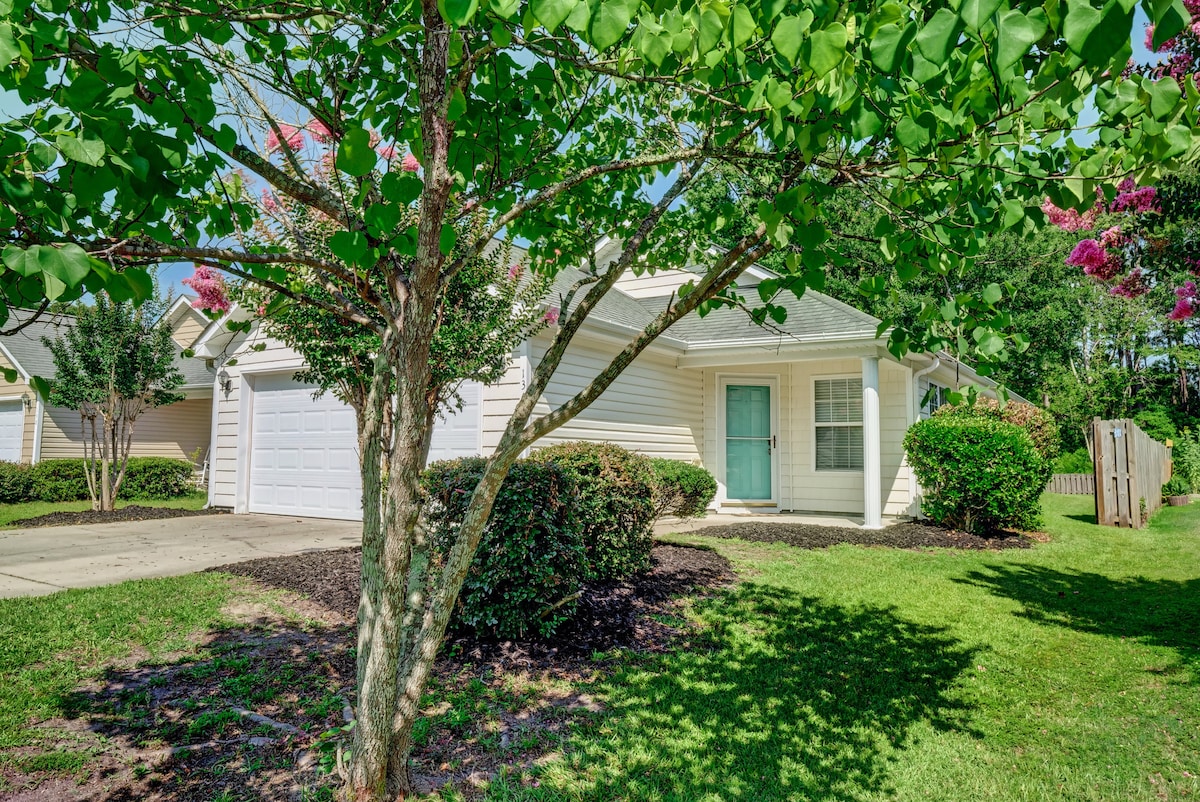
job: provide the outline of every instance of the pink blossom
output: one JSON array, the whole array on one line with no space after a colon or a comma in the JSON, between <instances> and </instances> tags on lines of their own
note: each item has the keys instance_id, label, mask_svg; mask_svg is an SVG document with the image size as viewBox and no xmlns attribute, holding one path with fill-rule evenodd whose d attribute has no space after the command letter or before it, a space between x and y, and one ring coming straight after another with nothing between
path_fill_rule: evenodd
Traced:
<instances>
[{"instance_id":1,"label":"pink blossom","mask_svg":"<svg viewBox=\"0 0 1200 802\"><path fill-rule=\"evenodd\" d=\"M1065 260L1067 264L1084 268L1084 272L1089 274L1103 265L1109 260L1109 254L1101 243L1093 239L1084 239L1079 242Z\"/></svg>"},{"instance_id":2,"label":"pink blossom","mask_svg":"<svg viewBox=\"0 0 1200 802\"><path fill-rule=\"evenodd\" d=\"M397 151L394 145L382 145L376 149L380 156L388 160L395 158Z\"/></svg>"},{"instance_id":3,"label":"pink blossom","mask_svg":"<svg viewBox=\"0 0 1200 802\"><path fill-rule=\"evenodd\" d=\"M303 146L304 138L303 130L287 124L280 124L278 128L283 137L283 141L291 151L295 151ZM266 152L271 153L281 148L281 140L273 128L266 138Z\"/></svg>"},{"instance_id":4,"label":"pink blossom","mask_svg":"<svg viewBox=\"0 0 1200 802\"><path fill-rule=\"evenodd\" d=\"M256 315L259 317L264 317L266 314L266 309L267 305L265 302L261 302L256 309Z\"/></svg>"},{"instance_id":5,"label":"pink blossom","mask_svg":"<svg viewBox=\"0 0 1200 802\"><path fill-rule=\"evenodd\" d=\"M1174 308L1168 315L1168 319L1179 322L1194 316L1200 307L1200 293L1198 293L1196 283L1189 280L1175 290L1177 301Z\"/></svg>"},{"instance_id":6,"label":"pink blossom","mask_svg":"<svg viewBox=\"0 0 1200 802\"><path fill-rule=\"evenodd\" d=\"M1118 224L1109 228L1102 232L1100 236L1100 244L1105 248L1115 247L1125 243L1126 239L1121 228Z\"/></svg>"},{"instance_id":7,"label":"pink blossom","mask_svg":"<svg viewBox=\"0 0 1200 802\"><path fill-rule=\"evenodd\" d=\"M263 189L261 196L263 209L272 215L280 208L279 204L272 193L267 189Z\"/></svg>"},{"instance_id":8,"label":"pink blossom","mask_svg":"<svg viewBox=\"0 0 1200 802\"><path fill-rule=\"evenodd\" d=\"M194 308L218 312L227 312L231 307L231 303L227 296L225 282L220 272L213 266L202 264L196 264L194 272L190 278L183 279L181 283L195 291L198 297L191 303Z\"/></svg>"},{"instance_id":9,"label":"pink blossom","mask_svg":"<svg viewBox=\"0 0 1200 802\"><path fill-rule=\"evenodd\" d=\"M1113 212L1129 211L1135 213L1155 212L1159 211L1156 187L1148 186L1119 192L1109 208Z\"/></svg>"},{"instance_id":10,"label":"pink blossom","mask_svg":"<svg viewBox=\"0 0 1200 802\"><path fill-rule=\"evenodd\" d=\"M552 326L557 325L560 317L560 311L558 307L549 307L547 310L543 318L545 322Z\"/></svg>"},{"instance_id":11,"label":"pink blossom","mask_svg":"<svg viewBox=\"0 0 1200 802\"><path fill-rule=\"evenodd\" d=\"M1110 291L1111 295L1132 299L1142 296L1149 292L1151 288L1145 279L1143 272L1140 268L1134 268L1116 285Z\"/></svg>"},{"instance_id":12,"label":"pink blossom","mask_svg":"<svg viewBox=\"0 0 1200 802\"><path fill-rule=\"evenodd\" d=\"M1094 228L1098 210L1094 208L1082 214L1073 209L1062 209L1054 205L1048 197L1041 207L1049 222L1064 231L1071 232L1082 230L1090 230Z\"/></svg>"},{"instance_id":13,"label":"pink blossom","mask_svg":"<svg viewBox=\"0 0 1200 802\"><path fill-rule=\"evenodd\" d=\"M410 153L405 155L400 164L401 170L407 172L416 172L420 169L421 164L413 154Z\"/></svg>"},{"instance_id":14,"label":"pink blossom","mask_svg":"<svg viewBox=\"0 0 1200 802\"><path fill-rule=\"evenodd\" d=\"M307 130L312 134L314 139L319 143L326 144L334 140L334 136L332 131L323 121L314 118L307 124Z\"/></svg>"},{"instance_id":15,"label":"pink blossom","mask_svg":"<svg viewBox=\"0 0 1200 802\"><path fill-rule=\"evenodd\" d=\"M519 278L523 271L522 265L518 263L513 263L510 267L507 274L509 280L515 280Z\"/></svg>"}]
</instances>

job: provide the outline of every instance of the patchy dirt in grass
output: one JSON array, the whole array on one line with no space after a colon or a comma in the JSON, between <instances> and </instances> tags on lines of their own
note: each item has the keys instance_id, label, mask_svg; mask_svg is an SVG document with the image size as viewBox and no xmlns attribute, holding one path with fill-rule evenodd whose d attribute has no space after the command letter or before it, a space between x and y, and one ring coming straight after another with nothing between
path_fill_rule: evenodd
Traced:
<instances>
[{"instance_id":1,"label":"patchy dirt in grass","mask_svg":"<svg viewBox=\"0 0 1200 802\"><path fill-rule=\"evenodd\" d=\"M146 520L175 518L228 513L223 509L182 509L129 505L113 511L103 512L91 510L79 511L61 511L26 519L17 520L10 523L8 528L32 528L111 523Z\"/></svg>"},{"instance_id":2,"label":"patchy dirt in grass","mask_svg":"<svg viewBox=\"0 0 1200 802\"><path fill-rule=\"evenodd\" d=\"M687 534L770 543L778 542L804 549L818 549L840 544L879 546L908 549L945 548L976 550L999 550L1017 548L1030 548L1038 537L1014 532L1003 532L987 538L956 530L919 523L901 523L877 530L807 524L760 521L748 521L724 525L716 525L689 530Z\"/></svg>"},{"instance_id":3,"label":"patchy dirt in grass","mask_svg":"<svg viewBox=\"0 0 1200 802\"><path fill-rule=\"evenodd\" d=\"M248 592L226 611L240 623L207 635L194 654L165 663L133 665L123 660L69 699L67 719L44 722L45 740L35 748L0 752L0 800L19 802L170 802L333 800L336 744L352 714L354 675L354 627L360 557L356 548L257 560L214 569L248 578ZM423 703L426 716L415 733L414 779L423 792L451 784L468 799L503 766L529 767L559 753L571 728L598 726L604 703L588 694L585 686L612 669L616 648L648 653L668 650L685 628L677 597L705 595L735 579L728 561L710 550L662 545L655 547L651 572L630 582L595 583L584 590L578 618L551 643L481 641L459 635L447 643Z\"/></svg>"}]
</instances>

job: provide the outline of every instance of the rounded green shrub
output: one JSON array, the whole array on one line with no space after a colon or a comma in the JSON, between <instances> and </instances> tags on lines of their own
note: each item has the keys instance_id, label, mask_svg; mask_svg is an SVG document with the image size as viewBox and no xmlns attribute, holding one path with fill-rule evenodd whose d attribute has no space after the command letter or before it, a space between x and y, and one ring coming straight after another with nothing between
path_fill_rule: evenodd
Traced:
<instances>
[{"instance_id":1,"label":"rounded green shrub","mask_svg":"<svg viewBox=\"0 0 1200 802\"><path fill-rule=\"evenodd\" d=\"M1052 464L1058 458L1061 448L1060 434L1057 422L1049 411L1025 402L1010 401L1001 406L997 400L981 396L973 405L947 405L940 408L933 414L937 416L959 416L994 419L1019 426L1027 432L1041 456Z\"/></svg>"},{"instance_id":2,"label":"rounded green shrub","mask_svg":"<svg viewBox=\"0 0 1200 802\"><path fill-rule=\"evenodd\" d=\"M119 497L133 500L174 498L185 495L192 490L191 482L194 470L193 464L187 460L158 457L133 457L129 461L125 478L119 493Z\"/></svg>"},{"instance_id":3,"label":"rounded green shrub","mask_svg":"<svg viewBox=\"0 0 1200 802\"><path fill-rule=\"evenodd\" d=\"M580 441L554 445L535 452L531 459L559 466L575 482L578 492L576 503L582 521L584 542L587 549L588 578L621 579L649 569L653 524L655 520L655 473L648 458L613 444Z\"/></svg>"},{"instance_id":4,"label":"rounded green shrub","mask_svg":"<svg viewBox=\"0 0 1200 802\"><path fill-rule=\"evenodd\" d=\"M124 479L117 498L131 500L165 499L182 496L191 491L192 463L186 460L160 457L131 457L128 463ZM29 500L52 502L87 500L89 496L84 459L54 459L41 461L31 467Z\"/></svg>"},{"instance_id":5,"label":"rounded green shrub","mask_svg":"<svg viewBox=\"0 0 1200 802\"><path fill-rule=\"evenodd\" d=\"M0 461L0 503L9 504L26 502L30 500L30 494L32 487L32 479L30 466L22 463Z\"/></svg>"},{"instance_id":6,"label":"rounded green shrub","mask_svg":"<svg viewBox=\"0 0 1200 802\"><path fill-rule=\"evenodd\" d=\"M517 638L535 634L546 638L573 615L587 565L573 479L556 464L527 459L514 464L501 487L456 605L452 625L497 638ZM426 498L424 514L434 560L440 562L452 547L472 493L483 474L485 461L482 457L436 462L423 473L422 485Z\"/></svg>"},{"instance_id":7,"label":"rounded green shrub","mask_svg":"<svg viewBox=\"0 0 1200 802\"><path fill-rule=\"evenodd\" d=\"M1175 443L1172 452L1173 467L1175 474L1183 478L1189 484L1191 491L1200 491L1200 431L1192 430L1184 430Z\"/></svg>"},{"instance_id":8,"label":"rounded green shrub","mask_svg":"<svg viewBox=\"0 0 1200 802\"><path fill-rule=\"evenodd\" d=\"M31 467L31 500L50 502L59 502L85 500L89 498L87 481L83 459L52 459L40 461Z\"/></svg>"},{"instance_id":9,"label":"rounded green shrub","mask_svg":"<svg viewBox=\"0 0 1200 802\"><path fill-rule=\"evenodd\" d=\"M658 458L650 460L656 477L655 496L655 518L670 515L685 519L703 516L717 491L717 482L711 473L703 468L678 460Z\"/></svg>"},{"instance_id":10,"label":"rounded green shrub","mask_svg":"<svg viewBox=\"0 0 1200 802\"><path fill-rule=\"evenodd\" d=\"M1164 497L1189 495L1191 491L1191 487L1189 482L1181 476L1175 474L1162 486L1162 494Z\"/></svg>"},{"instance_id":11,"label":"rounded green shrub","mask_svg":"<svg viewBox=\"0 0 1200 802\"><path fill-rule=\"evenodd\" d=\"M1040 525L1040 498L1051 475L1052 463L1043 457L1026 431L1017 425L986 417L966 415L936 415L911 427L903 440L909 463L924 491L921 510L937 523L981 535L1006 527L1033 529Z\"/></svg>"}]
</instances>

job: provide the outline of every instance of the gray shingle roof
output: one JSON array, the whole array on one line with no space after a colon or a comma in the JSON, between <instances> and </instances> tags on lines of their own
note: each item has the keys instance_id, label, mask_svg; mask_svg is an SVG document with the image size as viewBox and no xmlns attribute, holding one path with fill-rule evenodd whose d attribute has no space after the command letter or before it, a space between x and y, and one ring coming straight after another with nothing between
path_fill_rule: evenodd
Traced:
<instances>
[{"instance_id":1,"label":"gray shingle roof","mask_svg":"<svg viewBox=\"0 0 1200 802\"><path fill-rule=\"evenodd\" d=\"M787 318L782 325L769 320L762 326L755 324L744 309L726 307L714 310L703 318L694 313L677 322L664 335L683 342L691 348L729 346L748 341L770 339L797 342L814 342L837 338L874 338L880 320L823 294L810 291L798 299L790 292L781 293L773 303L788 310ZM665 306L666 296L635 299L614 287L596 308L592 318L616 325L636 329L643 329ZM559 272L548 295L547 303L555 304L583 274L568 267ZM753 308L760 305L757 295L750 289L747 305Z\"/></svg>"},{"instance_id":2,"label":"gray shingle roof","mask_svg":"<svg viewBox=\"0 0 1200 802\"><path fill-rule=\"evenodd\" d=\"M42 342L43 337L54 339L75 323L73 315L57 314L46 314L15 334L0 337L0 342L12 355L22 369L29 374L46 378L54 378L54 366L51 351ZM181 349L176 346L176 363L185 378L184 387L212 386L215 373L207 368L203 360L183 357ZM16 323L28 320L32 313L28 311L13 309L4 328L12 328Z\"/></svg>"}]
</instances>

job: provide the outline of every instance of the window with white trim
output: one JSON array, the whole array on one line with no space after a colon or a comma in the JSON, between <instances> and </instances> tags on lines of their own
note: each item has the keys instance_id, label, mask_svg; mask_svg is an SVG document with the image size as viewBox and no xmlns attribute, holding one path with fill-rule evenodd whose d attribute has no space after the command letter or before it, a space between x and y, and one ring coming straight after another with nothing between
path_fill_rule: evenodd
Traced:
<instances>
[{"instance_id":1,"label":"window with white trim","mask_svg":"<svg viewBox=\"0 0 1200 802\"><path fill-rule=\"evenodd\" d=\"M861 377L818 379L814 381L815 453L815 466L817 471L863 471L862 385Z\"/></svg>"},{"instance_id":2,"label":"window with white trim","mask_svg":"<svg viewBox=\"0 0 1200 802\"><path fill-rule=\"evenodd\" d=\"M921 411L921 419L928 419L938 409L942 406L949 403L949 388L930 382L928 388L925 398L927 399Z\"/></svg>"}]
</instances>

